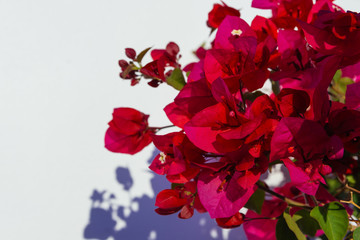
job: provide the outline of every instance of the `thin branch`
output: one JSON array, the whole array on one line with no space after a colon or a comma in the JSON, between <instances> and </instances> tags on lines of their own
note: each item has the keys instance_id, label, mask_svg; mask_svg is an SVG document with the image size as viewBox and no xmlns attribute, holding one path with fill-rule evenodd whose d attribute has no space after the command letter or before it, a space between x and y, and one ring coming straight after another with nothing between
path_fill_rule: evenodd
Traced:
<instances>
[{"instance_id":1,"label":"thin branch","mask_svg":"<svg viewBox=\"0 0 360 240\"><path fill-rule=\"evenodd\" d=\"M354 189L356 188L351 187L347 184L346 183L345 188L346 188L350 190L359 194L360 194L360 190Z\"/></svg>"},{"instance_id":2,"label":"thin branch","mask_svg":"<svg viewBox=\"0 0 360 240\"><path fill-rule=\"evenodd\" d=\"M350 200L346 201L348 200L340 200L340 202L345 203L351 204L357 208L360 209L360 206L356 204L353 200L353 191L350 191Z\"/></svg>"},{"instance_id":3,"label":"thin branch","mask_svg":"<svg viewBox=\"0 0 360 240\"><path fill-rule=\"evenodd\" d=\"M265 187L258 183L256 183L257 186L264 191L276 197L285 202L290 206L302 207L303 208L311 210L312 208L312 207L306 204L299 202L293 200L286 197L271 190Z\"/></svg>"},{"instance_id":4,"label":"thin branch","mask_svg":"<svg viewBox=\"0 0 360 240\"><path fill-rule=\"evenodd\" d=\"M160 127L152 127L148 128L151 130L157 131L156 132L160 130L172 127L175 127L175 125L166 125L168 126Z\"/></svg>"}]
</instances>

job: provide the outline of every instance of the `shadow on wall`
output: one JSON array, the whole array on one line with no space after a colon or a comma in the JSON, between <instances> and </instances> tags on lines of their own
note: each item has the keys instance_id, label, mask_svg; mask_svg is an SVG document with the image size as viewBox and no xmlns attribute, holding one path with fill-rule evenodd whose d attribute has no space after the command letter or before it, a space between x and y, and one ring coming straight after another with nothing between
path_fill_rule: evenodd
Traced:
<instances>
[{"instance_id":1,"label":"shadow on wall","mask_svg":"<svg viewBox=\"0 0 360 240\"><path fill-rule=\"evenodd\" d=\"M155 198L144 197L131 199L130 195L126 196L117 196L106 191L101 192L94 190L91 197L92 205L90 212L90 220L84 231L84 238L89 239L108 240L106 239L123 240L143 240L166 240L170 239L174 240L193 239L215 239L219 240L234 239L246 239L242 228L238 228L230 231L224 231L218 227L214 219L211 219L208 214L200 214L196 212L192 218L187 220L179 219L176 214L165 216L160 216L154 211L155 207ZM133 184L133 180L128 169L120 167L116 168L116 179L128 193ZM155 194L164 189L170 188L170 184L164 176L155 175L151 180L151 185ZM128 207L116 204L116 199L121 197L130 198L132 207ZM123 223L119 229L119 221Z\"/></svg>"}]
</instances>

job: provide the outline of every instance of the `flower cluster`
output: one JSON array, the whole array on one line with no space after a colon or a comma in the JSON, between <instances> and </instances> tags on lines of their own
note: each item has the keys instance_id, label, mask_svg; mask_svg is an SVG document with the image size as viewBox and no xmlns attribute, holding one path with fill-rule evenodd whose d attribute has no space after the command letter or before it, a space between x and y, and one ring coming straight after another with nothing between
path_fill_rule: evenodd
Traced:
<instances>
[{"instance_id":1,"label":"flower cluster","mask_svg":"<svg viewBox=\"0 0 360 240\"><path fill-rule=\"evenodd\" d=\"M248 239L272 239L289 233L300 239L325 233L329 239L343 239L360 233L360 228L348 231L349 221L358 225L359 210L356 186L360 186L360 174L358 164L360 142L360 14L344 10L329 0L267 0L253 0L252 7L272 10L272 18L256 16L250 25L240 18L240 12L224 3L215 5L209 14L207 24L215 34L210 48L200 47L196 52L198 61L182 67L178 62L180 57L178 45L171 41L164 49L151 50L152 61L142 66L143 56L151 49L146 49L137 55L134 49L126 48L126 54L130 61L120 60L121 78L131 80L131 85L137 84L142 78L149 79L149 85L155 87L164 82L180 91L178 95L164 109L169 120L180 130L163 135L157 133L161 128L148 128L148 116L134 109L124 108L115 109L105 139L106 146L110 151L132 154L136 153L152 142L161 151L151 163L150 169L159 175L165 175L173 188L161 191L156 198L157 213L166 215L179 212L179 218L190 218L196 209L199 213L207 212L221 227L230 228L243 224ZM291 181L272 190L259 178L276 164L282 164L287 168ZM268 95L260 91L266 81L271 81L273 93ZM238 212L243 207L249 209L245 215ZM331 221L334 217L343 221Z\"/></svg>"}]
</instances>

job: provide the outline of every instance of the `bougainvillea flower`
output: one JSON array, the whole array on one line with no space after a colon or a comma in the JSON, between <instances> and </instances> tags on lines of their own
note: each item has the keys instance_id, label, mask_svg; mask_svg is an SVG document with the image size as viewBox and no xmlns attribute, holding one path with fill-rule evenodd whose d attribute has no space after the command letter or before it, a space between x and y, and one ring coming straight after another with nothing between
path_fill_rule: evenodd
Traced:
<instances>
[{"instance_id":1,"label":"bougainvillea flower","mask_svg":"<svg viewBox=\"0 0 360 240\"><path fill-rule=\"evenodd\" d=\"M245 21L238 17L234 16L226 16L220 25L217 32L214 42L214 49L234 49L234 45L232 44L231 40L237 39L241 39L251 44L255 40L255 48L256 46L256 34ZM254 46L250 46L252 49Z\"/></svg>"},{"instance_id":2,"label":"bougainvillea flower","mask_svg":"<svg viewBox=\"0 0 360 240\"><path fill-rule=\"evenodd\" d=\"M270 161L286 158L290 156L294 157L298 160L302 160L306 161L317 159L321 159L327 155L331 156L333 155L340 156L336 153L343 151L342 146L332 144L338 144L338 141L332 141L325 131L322 125L317 122L293 117L287 117L281 119L272 137L271 146Z\"/></svg>"},{"instance_id":3,"label":"bougainvillea flower","mask_svg":"<svg viewBox=\"0 0 360 240\"><path fill-rule=\"evenodd\" d=\"M230 217L237 213L246 203L257 187L254 185L251 187L246 189L239 186L237 180L242 174L241 172L235 171L232 175L228 175L227 171L222 171L218 173L209 170L205 170L200 173L197 187L200 199L203 204L205 208L209 213L210 217L215 218L225 218Z\"/></svg>"},{"instance_id":4,"label":"bougainvillea flower","mask_svg":"<svg viewBox=\"0 0 360 240\"><path fill-rule=\"evenodd\" d=\"M304 164L300 163L300 166L288 159L283 159L283 161L288 170L290 175L291 181L294 185L298 189L303 192L310 195L315 195L319 187L320 183L326 184L324 178L320 175L322 168L321 160L312 161L309 163ZM328 174L331 172L331 168L330 171L325 173Z\"/></svg>"},{"instance_id":5,"label":"bougainvillea flower","mask_svg":"<svg viewBox=\"0 0 360 240\"><path fill-rule=\"evenodd\" d=\"M345 149L350 152L355 153L360 150L360 140L359 142L360 134L360 112L355 110L344 109L340 109L331 112L329 116L329 120L328 124L330 131L340 138L344 144Z\"/></svg>"},{"instance_id":6,"label":"bougainvillea flower","mask_svg":"<svg viewBox=\"0 0 360 240\"><path fill-rule=\"evenodd\" d=\"M236 9L227 6L223 1L221 6L221 4L215 4L214 3L213 8L208 14L208 16L207 25L212 28L218 28L221 23L226 16L228 15L233 16L240 17L240 11Z\"/></svg>"},{"instance_id":7,"label":"bougainvillea flower","mask_svg":"<svg viewBox=\"0 0 360 240\"><path fill-rule=\"evenodd\" d=\"M281 90L281 92L276 96L275 103L275 104L280 114L284 117L299 117L303 116L310 104L310 98L306 91L285 88Z\"/></svg>"},{"instance_id":8,"label":"bougainvillea flower","mask_svg":"<svg viewBox=\"0 0 360 240\"><path fill-rule=\"evenodd\" d=\"M255 100L250 107L248 112L246 114L247 120L246 118L239 127L235 127L227 130L222 133L219 133L218 140L220 136L223 140L222 144L229 144L237 140L238 148L244 143L254 145L248 150L254 157L259 157L264 149L268 149L267 145L270 145L271 136L275 129L278 123L278 118L276 109L273 101L266 95L262 95L255 99ZM256 142L261 140L261 146Z\"/></svg>"},{"instance_id":9,"label":"bougainvillea flower","mask_svg":"<svg viewBox=\"0 0 360 240\"><path fill-rule=\"evenodd\" d=\"M252 7L263 9L272 9L272 19L279 28L293 29L297 24L296 19L300 19L306 21L309 13L313 5L312 0L253 0Z\"/></svg>"},{"instance_id":10,"label":"bougainvillea flower","mask_svg":"<svg viewBox=\"0 0 360 240\"><path fill-rule=\"evenodd\" d=\"M191 69L190 73L187 80L188 83L200 80L205 78L204 67L204 61L202 58L199 62L195 63L194 64ZM188 70L184 68L184 71Z\"/></svg>"},{"instance_id":11,"label":"bougainvillea flower","mask_svg":"<svg viewBox=\"0 0 360 240\"><path fill-rule=\"evenodd\" d=\"M224 218L216 218L217 225L223 228L235 228L240 226L244 221L244 216L242 213L238 212L237 213L230 217Z\"/></svg>"},{"instance_id":12,"label":"bougainvillea flower","mask_svg":"<svg viewBox=\"0 0 360 240\"><path fill-rule=\"evenodd\" d=\"M156 173L162 175L167 175L168 181L176 183L183 183L187 182L197 175L200 170L196 167L191 167L189 162L193 161L202 162L202 152L193 145L182 132L175 132L164 135L156 135L152 136L154 144L161 152L154 158L149 168Z\"/></svg>"},{"instance_id":13,"label":"bougainvillea flower","mask_svg":"<svg viewBox=\"0 0 360 240\"><path fill-rule=\"evenodd\" d=\"M155 49L151 51L151 56L155 62L155 60L159 60L161 59L165 64L166 65L170 66L177 67L179 66L177 62L177 56L180 50L179 46L175 43L173 42L169 42L171 43L168 43L165 49Z\"/></svg>"},{"instance_id":14,"label":"bougainvillea flower","mask_svg":"<svg viewBox=\"0 0 360 240\"><path fill-rule=\"evenodd\" d=\"M337 136L329 137L322 126L317 122L302 119L302 118L287 117L281 120L273 135L271 142L271 146L270 161L279 159L283 159L284 163L288 169L292 180L300 190L308 194L313 195L315 194L320 183L324 181L322 176L320 174L326 175L330 173L329 168L322 164L322 160L325 156L331 159L340 159L343 155L343 144ZM286 158L290 156L298 160L294 163Z\"/></svg>"},{"instance_id":15,"label":"bougainvillea flower","mask_svg":"<svg viewBox=\"0 0 360 240\"><path fill-rule=\"evenodd\" d=\"M243 73L244 67L244 56L240 53L232 50L216 49L208 50L204 62L204 70L206 79L210 84L214 81L220 77L226 81L227 77L228 78L233 81L227 83L232 91L239 89L239 82L238 84L239 75ZM230 78L235 76L238 78Z\"/></svg>"},{"instance_id":16,"label":"bougainvillea flower","mask_svg":"<svg viewBox=\"0 0 360 240\"><path fill-rule=\"evenodd\" d=\"M355 82L360 82L360 62L357 63L352 65L351 65L344 67L346 68L341 69L342 73L342 77L346 77L350 78Z\"/></svg>"},{"instance_id":17,"label":"bougainvillea flower","mask_svg":"<svg viewBox=\"0 0 360 240\"><path fill-rule=\"evenodd\" d=\"M307 42L316 50L325 55L338 55L346 58L346 62L341 64L344 66L356 63L360 58L360 47L357 46L360 41L360 19L357 13L349 12L345 13L341 12L324 11L319 13L318 17L313 24L308 24L304 22L300 21L300 24L305 34Z\"/></svg>"},{"instance_id":18,"label":"bougainvillea flower","mask_svg":"<svg viewBox=\"0 0 360 240\"><path fill-rule=\"evenodd\" d=\"M134 154L140 151L145 147L150 144L152 140L150 136L154 133L148 126L148 117L150 116L131 108L115 108L113 114L113 119L109 123L109 127L106 132L105 139L105 147L109 150L113 152L132 154Z\"/></svg>"},{"instance_id":19,"label":"bougainvillea flower","mask_svg":"<svg viewBox=\"0 0 360 240\"><path fill-rule=\"evenodd\" d=\"M312 23L316 20L318 16L320 11L326 11L337 12L335 11L345 12L342 8L337 5L333 3L333 0L317 0L310 11L308 16L307 23Z\"/></svg>"},{"instance_id":20,"label":"bougainvillea flower","mask_svg":"<svg viewBox=\"0 0 360 240\"><path fill-rule=\"evenodd\" d=\"M231 128L236 128L247 121L245 117L239 111L236 106L232 95L224 82L221 78L218 78L212 86L212 92L214 97L219 103L206 108L196 114L184 127L186 134L194 145L205 151L216 153L234 151L238 146L234 149L231 145L228 150L229 145L224 145L220 143L221 139L217 139L217 135Z\"/></svg>"},{"instance_id":21,"label":"bougainvillea flower","mask_svg":"<svg viewBox=\"0 0 360 240\"><path fill-rule=\"evenodd\" d=\"M219 103L218 104L208 107L196 114L184 127L186 134L193 143L202 150L214 153L221 153L215 148L215 144L217 135L227 129L227 114L229 114L229 111L223 104Z\"/></svg>"},{"instance_id":22,"label":"bougainvillea flower","mask_svg":"<svg viewBox=\"0 0 360 240\"><path fill-rule=\"evenodd\" d=\"M277 4L278 0L253 0L251 5L253 8L266 9L273 9L277 7Z\"/></svg>"},{"instance_id":23,"label":"bougainvillea flower","mask_svg":"<svg viewBox=\"0 0 360 240\"><path fill-rule=\"evenodd\" d=\"M213 96L211 91L205 79L203 79L198 81L192 82L186 84L175 98L174 101L177 106L183 109L192 116L197 113L206 108L217 103Z\"/></svg>"},{"instance_id":24,"label":"bougainvillea flower","mask_svg":"<svg viewBox=\"0 0 360 240\"><path fill-rule=\"evenodd\" d=\"M165 63L164 61L160 59L161 60L156 60L151 62L147 64L142 68L141 68L140 72L149 78L151 78L165 82L166 81L164 73L165 69Z\"/></svg>"},{"instance_id":25,"label":"bougainvillea flower","mask_svg":"<svg viewBox=\"0 0 360 240\"><path fill-rule=\"evenodd\" d=\"M187 203L187 200L183 198L180 197L179 191L171 189L167 189L163 190L157 195L155 205L156 206L163 209L176 209L183 206Z\"/></svg>"},{"instance_id":26,"label":"bougainvillea flower","mask_svg":"<svg viewBox=\"0 0 360 240\"><path fill-rule=\"evenodd\" d=\"M276 229L276 225L278 220L276 218L280 216L284 212L285 208L286 210L287 204L281 200L276 199L272 200L265 200L262 206L261 215L258 214L251 210L246 213L245 217L249 219L256 218L271 218L269 219L259 219L252 221L245 221L243 224L244 230L248 240L256 240L260 239L265 240L276 240L276 237L274 229Z\"/></svg>"},{"instance_id":27,"label":"bougainvillea flower","mask_svg":"<svg viewBox=\"0 0 360 240\"><path fill-rule=\"evenodd\" d=\"M255 54L250 58L249 54L247 50L241 51L237 51L221 49L212 49L208 50L204 61L204 70L207 81L211 84L218 78L222 78L226 83L230 91L230 92L234 93L240 89L240 78L245 88L246 88L250 91L253 91L262 87L269 75L267 69L259 69L256 65L252 60ZM254 47L254 52L256 49Z\"/></svg>"},{"instance_id":28,"label":"bougainvillea flower","mask_svg":"<svg viewBox=\"0 0 360 240\"><path fill-rule=\"evenodd\" d=\"M329 96L327 90L339 65L341 60L339 56L332 56L326 58L319 63L319 67L318 71L314 72L313 78L318 79L318 82L313 94L312 103L312 107L314 115L314 120L319 122L324 123L330 111L330 105Z\"/></svg>"},{"instance_id":29,"label":"bougainvillea flower","mask_svg":"<svg viewBox=\"0 0 360 240\"><path fill-rule=\"evenodd\" d=\"M346 103L347 107L354 109L360 109L360 82L356 82L358 83L354 83L347 86L346 95Z\"/></svg>"},{"instance_id":30,"label":"bougainvillea flower","mask_svg":"<svg viewBox=\"0 0 360 240\"><path fill-rule=\"evenodd\" d=\"M179 106L173 102L173 103L168 104L164 109L164 111L166 114L169 120L176 126L182 128L184 128L184 125L190 120L191 116L189 113L180 106Z\"/></svg>"},{"instance_id":31,"label":"bougainvillea flower","mask_svg":"<svg viewBox=\"0 0 360 240\"><path fill-rule=\"evenodd\" d=\"M178 216L183 219L187 219L192 217L194 213L194 209L201 213L206 212L206 211L199 200L198 194L196 192L196 182L192 181L184 184L185 185L179 185L172 189L166 189L158 193L156 200L155 206L160 207L154 210L161 215L167 215L175 213L181 210Z\"/></svg>"},{"instance_id":32,"label":"bougainvillea flower","mask_svg":"<svg viewBox=\"0 0 360 240\"><path fill-rule=\"evenodd\" d=\"M280 71L275 71L271 74L270 78L274 80L280 80L281 85L287 88L315 88L318 80L312 76L314 71L318 71L317 69L315 70L313 65L310 60L310 53L306 46L306 42L303 36L297 31L288 29L286 30L280 30L278 36L278 47L279 59L277 67Z\"/></svg>"}]
</instances>

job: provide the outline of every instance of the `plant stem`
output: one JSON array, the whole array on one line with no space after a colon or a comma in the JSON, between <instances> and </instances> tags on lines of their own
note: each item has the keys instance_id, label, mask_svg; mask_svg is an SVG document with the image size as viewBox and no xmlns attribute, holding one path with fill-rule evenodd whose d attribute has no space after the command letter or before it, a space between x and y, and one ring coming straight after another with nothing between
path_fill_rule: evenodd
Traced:
<instances>
[{"instance_id":1,"label":"plant stem","mask_svg":"<svg viewBox=\"0 0 360 240\"><path fill-rule=\"evenodd\" d=\"M175 127L175 125L166 125L168 126L160 127L150 127L151 130L159 131L160 130L172 127Z\"/></svg>"},{"instance_id":2,"label":"plant stem","mask_svg":"<svg viewBox=\"0 0 360 240\"><path fill-rule=\"evenodd\" d=\"M354 189L356 188L351 187L347 184L346 183L345 188L346 188L350 190L359 194L360 194L360 190Z\"/></svg>"},{"instance_id":3,"label":"plant stem","mask_svg":"<svg viewBox=\"0 0 360 240\"><path fill-rule=\"evenodd\" d=\"M259 218L247 218L243 220L245 221L260 220L276 220L275 216L274 218L265 217L261 217Z\"/></svg>"},{"instance_id":4,"label":"plant stem","mask_svg":"<svg viewBox=\"0 0 360 240\"><path fill-rule=\"evenodd\" d=\"M271 190L265 187L258 183L255 184L262 190L274 196L287 203L289 206L293 206L300 207L311 210L313 208L308 205L300 202L299 202L292 200L286 197Z\"/></svg>"},{"instance_id":5,"label":"plant stem","mask_svg":"<svg viewBox=\"0 0 360 240\"><path fill-rule=\"evenodd\" d=\"M271 80L272 90L275 95L278 95L280 92L280 86L278 81Z\"/></svg>"}]
</instances>

